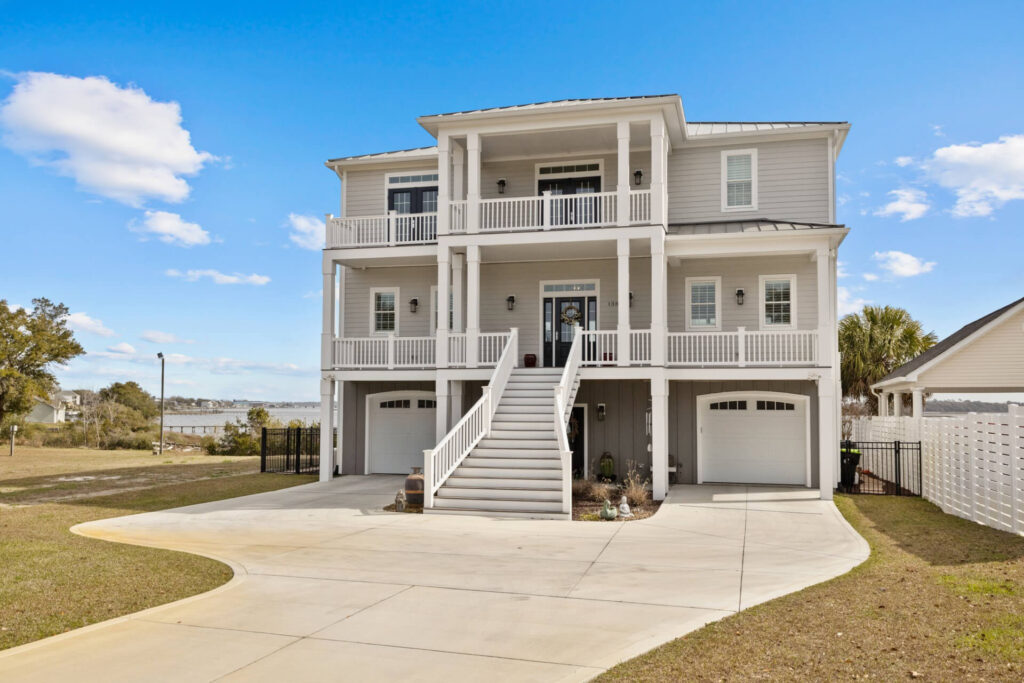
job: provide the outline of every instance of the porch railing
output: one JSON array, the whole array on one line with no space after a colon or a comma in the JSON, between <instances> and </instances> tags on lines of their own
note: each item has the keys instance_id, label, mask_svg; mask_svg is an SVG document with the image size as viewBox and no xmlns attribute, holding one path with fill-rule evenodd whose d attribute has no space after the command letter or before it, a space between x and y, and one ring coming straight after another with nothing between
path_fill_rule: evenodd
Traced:
<instances>
[{"instance_id":1,"label":"porch railing","mask_svg":"<svg viewBox=\"0 0 1024 683\"><path fill-rule=\"evenodd\" d=\"M667 363L671 366L738 366L759 365L766 366L811 365L817 363L817 330L747 331L741 327L733 332L689 332L668 334Z\"/></svg>"},{"instance_id":2,"label":"porch railing","mask_svg":"<svg viewBox=\"0 0 1024 683\"><path fill-rule=\"evenodd\" d=\"M637 191L631 191L629 195L630 201L630 224L645 224L650 223L651 213L651 190L639 190Z\"/></svg>"},{"instance_id":3,"label":"porch railing","mask_svg":"<svg viewBox=\"0 0 1024 683\"><path fill-rule=\"evenodd\" d=\"M481 201L480 206L481 215L480 228L482 232L523 230L540 227L543 221L544 208L543 197L505 197L493 199L486 199Z\"/></svg>"},{"instance_id":4,"label":"porch railing","mask_svg":"<svg viewBox=\"0 0 1024 683\"><path fill-rule=\"evenodd\" d=\"M620 355L619 334L617 330L583 330L582 358L581 362L583 366L588 367L622 365L649 365L651 361L652 335L651 330L629 330L627 338L627 344L624 350L625 356Z\"/></svg>"},{"instance_id":5,"label":"porch railing","mask_svg":"<svg viewBox=\"0 0 1024 683\"><path fill-rule=\"evenodd\" d=\"M512 328L488 384L483 389L480 399L446 435L434 449L424 450L424 508L433 508L434 496L441 486L462 462L483 437L490 433L492 421L512 371L517 364L518 354L518 332L516 328Z\"/></svg>"},{"instance_id":6,"label":"porch railing","mask_svg":"<svg viewBox=\"0 0 1024 683\"><path fill-rule=\"evenodd\" d=\"M449 219L449 232L455 234L465 233L467 229L467 206L468 204L466 200L454 200L449 203L450 208Z\"/></svg>"},{"instance_id":7,"label":"porch railing","mask_svg":"<svg viewBox=\"0 0 1024 683\"><path fill-rule=\"evenodd\" d=\"M433 367L436 363L436 341L434 337L400 337L393 335L363 338L334 338L334 367L343 368L416 368Z\"/></svg>"},{"instance_id":8,"label":"porch railing","mask_svg":"<svg viewBox=\"0 0 1024 683\"><path fill-rule=\"evenodd\" d=\"M574 336L559 383L553 387L553 423L559 449L562 478L562 513L570 513L572 508L572 493L571 489L572 471L572 452L569 445L566 430L571 411L578 373L582 362L585 343L585 338L580 327L576 324Z\"/></svg>"},{"instance_id":9,"label":"porch railing","mask_svg":"<svg viewBox=\"0 0 1024 683\"><path fill-rule=\"evenodd\" d=\"M390 246L436 242L437 234L437 213L401 214L391 212L385 215L338 218L329 218L327 224L327 234L326 239L328 248L336 248L370 246Z\"/></svg>"}]
</instances>

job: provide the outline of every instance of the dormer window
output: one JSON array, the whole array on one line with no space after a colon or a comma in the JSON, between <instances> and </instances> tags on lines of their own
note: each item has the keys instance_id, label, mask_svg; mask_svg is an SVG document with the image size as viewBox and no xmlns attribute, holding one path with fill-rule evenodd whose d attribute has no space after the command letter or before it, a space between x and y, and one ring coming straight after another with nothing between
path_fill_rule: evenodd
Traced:
<instances>
[{"instance_id":1,"label":"dormer window","mask_svg":"<svg viewBox=\"0 0 1024 683\"><path fill-rule=\"evenodd\" d=\"M722 211L748 211L757 209L757 149L752 149L723 151L721 155L721 189Z\"/></svg>"}]
</instances>

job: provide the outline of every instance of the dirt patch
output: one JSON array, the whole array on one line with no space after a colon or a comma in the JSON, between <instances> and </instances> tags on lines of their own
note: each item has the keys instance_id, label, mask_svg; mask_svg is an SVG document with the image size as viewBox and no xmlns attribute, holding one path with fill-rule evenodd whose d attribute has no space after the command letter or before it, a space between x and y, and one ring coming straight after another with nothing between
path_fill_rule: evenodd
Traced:
<instances>
[{"instance_id":1,"label":"dirt patch","mask_svg":"<svg viewBox=\"0 0 1024 683\"><path fill-rule=\"evenodd\" d=\"M423 510L423 506L421 505L411 504L407 503L406 508L402 511L403 513L418 514L422 514ZM396 506L393 502L382 509L387 512L397 512Z\"/></svg>"}]
</instances>

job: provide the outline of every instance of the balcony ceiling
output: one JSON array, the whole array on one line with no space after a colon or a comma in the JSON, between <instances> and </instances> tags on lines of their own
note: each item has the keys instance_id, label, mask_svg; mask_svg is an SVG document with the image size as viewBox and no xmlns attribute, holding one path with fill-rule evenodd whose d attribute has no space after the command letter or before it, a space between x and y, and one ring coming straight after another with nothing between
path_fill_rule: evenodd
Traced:
<instances>
[{"instance_id":1,"label":"balcony ceiling","mask_svg":"<svg viewBox=\"0 0 1024 683\"><path fill-rule=\"evenodd\" d=\"M617 131L614 125L596 127L529 132L486 136L482 139L481 156L483 161L488 161L509 158L528 157L549 158L594 153L613 153L617 151ZM631 123L630 144L631 149L650 149L650 134L649 125L645 122Z\"/></svg>"}]
</instances>

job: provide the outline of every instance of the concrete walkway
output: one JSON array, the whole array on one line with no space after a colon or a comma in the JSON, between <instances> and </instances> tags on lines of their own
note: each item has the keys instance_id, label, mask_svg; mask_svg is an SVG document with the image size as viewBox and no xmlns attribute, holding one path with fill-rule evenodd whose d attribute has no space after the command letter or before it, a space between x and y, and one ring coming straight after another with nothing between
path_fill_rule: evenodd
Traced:
<instances>
[{"instance_id":1,"label":"concrete walkway","mask_svg":"<svg viewBox=\"0 0 1024 683\"><path fill-rule=\"evenodd\" d=\"M0 681L226 681L381 680L584 680L621 661L744 608L844 573L867 558L869 547L844 521L834 506L803 489L730 486L677 486L653 519L626 523L569 522L381 513L380 508L392 500L401 477L353 477L225 501L89 523L74 530L90 537L182 550L220 559L234 567L236 578L215 591L0 653Z\"/></svg>"}]
</instances>

